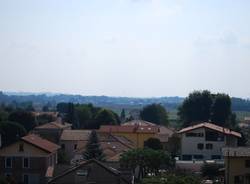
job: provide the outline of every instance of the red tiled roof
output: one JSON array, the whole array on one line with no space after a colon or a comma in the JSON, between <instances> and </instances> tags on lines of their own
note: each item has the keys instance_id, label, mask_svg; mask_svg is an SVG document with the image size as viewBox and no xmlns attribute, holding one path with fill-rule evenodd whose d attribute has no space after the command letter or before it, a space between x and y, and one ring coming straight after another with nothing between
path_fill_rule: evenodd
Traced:
<instances>
[{"instance_id":1,"label":"red tiled roof","mask_svg":"<svg viewBox=\"0 0 250 184\"><path fill-rule=\"evenodd\" d=\"M35 129L62 129L67 127L71 127L72 125L68 123L65 122L63 123L55 121L56 122L52 122L48 123L35 127Z\"/></svg>"},{"instance_id":2,"label":"red tiled roof","mask_svg":"<svg viewBox=\"0 0 250 184\"><path fill-rule=\"evenodd\" d=\"M52 153L59 149L61 147L49 141L38 136L34 134L30 134L21 138L22 140L37 147L50 153Z\"/></svg>"},{"instance_id":3,"label":"red tiled roof","mask_svg":"<svg viewBox=\"0 0 250 184\"><path fill-rule=\"evenodd\" d=\"M113 133L155 133L159 132L159 128L156 126L146 126L130 125L125 126L113 125L102 125L98 131L100 132Z\"/></svg>"},{"instance_id":4,"label":"red tiled roof","mask_svg":"<svg viewBox=\"0 0 250 184\"><path fill-rule=\"evenodd\" d=\"M212 129L212 130L220 132L227 135L233 135L231 136L241 137L241 134L237 132L231 130L227 128L222 127L211 123L205 122L203 123L201 123L196 125L190 126L182 129L177 133L183 133L196 129L201 128L205 128Z\"/></svg>"},{"instance_id":5,"label":"red tiled roof","mask_svg":"<svg viewBox=\"0 0 250 184\"><path fill-rule=\"evenodd\" d=\"M141 120L131 120L133 121L126 122L120 125L123 126L129 126L127 125L132 126L130 125L134 126L132 125L146 126L158 126L155 124L147 121Z\"/></svg>"}]
</instances>

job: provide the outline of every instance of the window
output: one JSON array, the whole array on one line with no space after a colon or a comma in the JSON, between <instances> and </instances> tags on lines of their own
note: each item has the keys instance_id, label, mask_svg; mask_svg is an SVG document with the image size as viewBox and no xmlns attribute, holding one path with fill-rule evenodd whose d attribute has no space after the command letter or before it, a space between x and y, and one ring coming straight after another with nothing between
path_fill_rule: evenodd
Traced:
<instances>
[{"instance_id":1,"label":"window","mask_svg":"<svg viewBox=\"0 0 250 184\"><path fill-rule=\"evenodd\" d=\"M209 143L207 144L206 145L206 149L208 150L212 150L213 148L213 144Z\"/></svg>"},{"instance_id":2,"label":"window","mask_svg":"<svg viewBox=\"0 0 250 184\"><path fill-rule=\"evenodd\" d=\"M79 176L87 176L88 174L88 170L77 170L76 174Z\"/></svg>"},{"instance_id":3,"label":"window","mask_svg":"<svg viewBox=\"0 0 250 184\"><path fill-rule=\"evenodd\" d=\"M19 152L23 152L24 151L24 147L23 143L20 143L19 146Z\"/></svg>"},{"instance_id":4,"label":"window","mask_svg":"<svg viewBox=\"0 0 250 184\"><path fill-rule=\"evenodd\" d=\"M192 160L192 155L182 155L182 160Z\"/></svg>"},{"instance_id":5,"label":"window","mask_svg":"<svg viewBox=\"0 0 250 184\"><path fill-rule=\"evenodd\" d=\"M12 158L10 157L6 157L5 160L5 168L12 168Z\"/></svg>"},{"instance_id":6,"label":"window","mask_svg":"<svg viewBox=\"0 0 250 184\"><path fill-rule=\"evenodd\" d=\"M235 176L234 179L234 184L240 184L244 183L244 176Z\"/></svg>"},{"instance_id":7,"label":"window","mask_svg":"<svg viewBox=\"0 0 250 184\"><path fill-rule=\"evenodd\" d=\"M193 158L197 160L202 160L203 159L203 155L193 155Z\"/></svg>"},{"instance_id":8,"label":"window","mask_svg":"<svg viewBox=\"0 0 250 184\"><path fill-rule=\"evenodd\" d=\"M211 158L213 160L220 160L221 158L221 156L219 155L212 155Z\"/></svg>"},{"instance_id":9,"label":"window","mask_svg":"<svg viewBox=\"0 0 250 184\"><path fill-rule=\"evenodd\" d=\"M77 144L74 144L74 150L78 149L77 148Z\"/></svg>"},{"instance_id":10,"label":"window","mask_svg":"<svg viewBox=\"0 0 250 184\"><path fill-rule=\"evenodd\" d=\"M29 158L23 158L23 168L29 168L30 164L30 162Z\"/></svg>"},{"instance_id":11,"label":"window","mask_svg":"<svg viewBox=\"0 0 250 184\"><path fill-rule=\"evenodd\" d=\"M197 145L197 149L202 150L203 150L204 146L204 144L200 143L198 144Z\"/></svg>"},{"instance_id":12,"label":"window","mask_svg":"<svg viewBox=\"0 0 250 184\"><path fill-rule=\"evenodd\" d=\"M206 130L205 135L205 140L208 141L224 141L224 135L218 132Z\"/></svg>"},{"instance_id":13,"label":"window","mask_svg":"<svg viewBox=\"0 0 250 184\"><path fill-rule=\"evenodd\" d=\"M203 137L205 135L202 133L197 133L189 132L191 133L186 133L186 137Z\"/></svg>"},{"instance_id":14,"label":"window","mask_svg":"<svg viewBox=\"0 0 250 184\"><path fill-rule=\"evenodd\" d=\"M61 144L61 149L64 150L65 148L65 144Z\"/></svg>"},{"instance_id":15,"label":"window","mask_svg":"<svg viewBox=\"0 0 250 184\"><path fill-rule=\"evenodd\" d=\"M23 177L23 183L25 184L29 184L29 175L28 174L24 174Z\"/></svg>"},{"instance_id":16,"label":"window","mask_svg":"<svg viewBox=\"0 0 250 184\"><path fill-rule=\"evenodd\" d=\"M245 160L245 166L246 168L250 168L250 160Z\"/></svg>"}]
</instances>

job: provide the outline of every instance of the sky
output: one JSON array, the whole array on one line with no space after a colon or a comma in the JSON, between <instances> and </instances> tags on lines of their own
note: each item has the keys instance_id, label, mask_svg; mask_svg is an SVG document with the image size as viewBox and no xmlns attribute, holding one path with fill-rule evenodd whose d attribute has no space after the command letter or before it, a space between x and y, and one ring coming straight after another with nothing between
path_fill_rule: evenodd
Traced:
<instances>
[{"instance_id":1,"label":"sky","mask_svg":"<svg viewBox=\"0 0 250 184\"><path fill-rule=\"evenodd\" d=\"M232 96L250 98L250 90L250 4L249 0L210 0L204 1L196 0L80 0L0 0L0 91L39 92L50 92L72 94L140 97L187 96L191 91L207 89L215 93L226 93Z\"/></svg>"}]
</instances>

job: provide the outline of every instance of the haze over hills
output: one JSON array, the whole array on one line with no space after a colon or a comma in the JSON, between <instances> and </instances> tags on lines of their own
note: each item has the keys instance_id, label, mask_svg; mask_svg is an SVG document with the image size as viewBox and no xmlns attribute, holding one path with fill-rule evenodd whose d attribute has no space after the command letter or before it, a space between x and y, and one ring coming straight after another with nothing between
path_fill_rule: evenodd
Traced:
<instances>
[{"instance_id":1,"label":"haze over hills","mask_svg":"<svg viewBox=\"0 0 250 184\"><path fill-rule=\"evenodd\" d=\"M123 97L101 96L85 96L81 95L63 94L53 93L49 92L45 93L20 92L19 92L0 92L0 103L9 104L15 102L20 103L27 102L31 102L34 104L42 106L48 103L55 105L61 102L68 102L84 104L88 103L92 103L93 105L100 106L115 108L141 108L146 105L154 103L159 103L165 106L169 110L176 110L183 101L184 97L175 96L173 97L159 97L143 98ZM250 111L250 99L244 99L240 98L232 97L232 111Z\"/></svg>"}]
</instances>

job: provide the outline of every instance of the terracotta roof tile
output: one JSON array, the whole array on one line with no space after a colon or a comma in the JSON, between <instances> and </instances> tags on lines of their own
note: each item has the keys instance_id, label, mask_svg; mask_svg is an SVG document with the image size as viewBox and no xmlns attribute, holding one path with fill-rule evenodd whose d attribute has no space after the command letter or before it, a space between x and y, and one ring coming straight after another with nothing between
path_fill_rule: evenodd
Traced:
<instances>
[{"instance_id":1,"label":"terracotta roof tile","mask_svg":"<svg viewBox=\"0 0 250 184\"><path fill-rule=\"evenodd\" d=\"M91 130L63 130L60 140L70 140L74 141L72 140L83 141L88 140L89 136L91 132Z\"/></svg>"},{"instance_id":2,"label":"terracotta roof tile","mask_svg":"<svg viewBox=\"0 0 250 184\"><path fill-rule=\"evenodd\" d=\"M98 131L101 132L112 133L116 132L117 133L155 133L159 132L159 128L156 126L146 126L130 125L125 126L113 125L102 125Z\"/></svg>"},{"instance_id":3,"label":"terracotta roof tile","mask_svg":"<svg viewBox=\"0 0 250 184\"><path fill-rule=\"evenodd\" d=\"M56 151L61 147L49 141L38 136L34 134L30 134L21 138L22 140L37 147L50 153L52 153Z\"/></svg>"},{"instance_id":4,"label":"terracotta roof tile","mask_svg":"<svg viewBox=\"0 0 250 184\"><path fill-rule=\"evenodd\" d=\"M55 121L56 122L52 122L48 123L35 127L35 129L62 129L67 127L71 127L72 125L68 123L65 122L63 123Z\"/></svg>"},{"instance_id":5,"label":"terracotta roof tile","mask_svg":"<svg viewBox=\"0 0 250 184\"><path fill-rule=\"evenodd\" d=\"M177 133L184 133L195 129L202 128L206 128L214 130L222 133L228 135L236 136L237 137L241 137L241 134L237 132L231 130L227 128L222 127L211 123L205 122L203 123L201 123L196 125L190 126L182 129Z\"/></svg>"}]
</instances>

